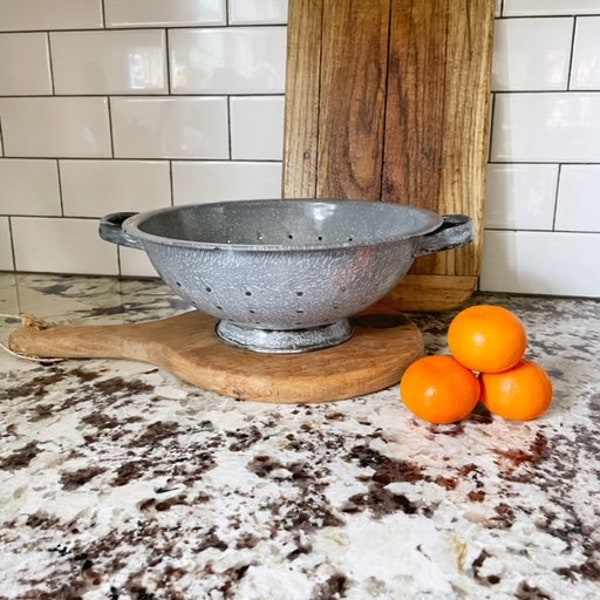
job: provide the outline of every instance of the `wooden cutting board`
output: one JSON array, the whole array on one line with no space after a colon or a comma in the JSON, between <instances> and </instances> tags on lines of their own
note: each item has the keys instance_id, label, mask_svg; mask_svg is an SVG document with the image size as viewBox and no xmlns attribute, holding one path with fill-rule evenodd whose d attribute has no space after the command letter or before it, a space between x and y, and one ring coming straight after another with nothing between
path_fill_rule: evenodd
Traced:
<instances>
[{"instance_id":1,"label":"wooden cutting board","mask_svg":"<svg viewBox=\"0 0 600 600\"><path fill-rule=\"evenodd\" d=\"M218 393L244 400L285 403L317 403L351 398L384 389L398 382L403 372L423 351L423 340L418 328L401 316L372 315L353 318L354 334L349 340L335 347L302 354L261 354L228 346L215 335L216 319L198 311L194 311L163 320L136 324L99 326L56 326L41 328L27 326L12 332L9 341L11 350L19 354L47 358L109 358L139 360L163 367L188 382Z\"/></svg>"},{"instance_id":2,"label":"wooden cutting board","mask_svg":"<svg viewBox=\"0 0 600 600\"><path fill-rule=\"evenodd\" d=\"M483 204L488 145L494 0L290 0L289 4L283 197L347 198L396 202L430 209L441 214L463 213L474 219L477 240L469 246L417 259L404 281L379 304L388 311L449 310L462 305L476 288L480 267Z\"/></svg>"}]
</instances>

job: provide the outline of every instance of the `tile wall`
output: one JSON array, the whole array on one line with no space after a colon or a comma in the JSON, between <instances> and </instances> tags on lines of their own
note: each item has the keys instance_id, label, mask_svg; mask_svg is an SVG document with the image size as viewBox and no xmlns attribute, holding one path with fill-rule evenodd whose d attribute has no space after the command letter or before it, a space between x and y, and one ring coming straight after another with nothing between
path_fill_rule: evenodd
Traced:
<instances>
[{"instance_id":1,"label":"tile wall","mask_svg":"<svg viewBox=\"0 0 600 600\"><path fill-rule=\"evenodd\" d=\"M480 287L485 290L600 297L600 0L504 0L497 3L494 59L492 132L488 173L483 265Z\"/></svg>"},{"instance_id":2,"label":"tile wall","mask_svg":"<svg viewBox=\"0 0 600 600\"><path fill-rule=\"evenodd\" d=\"M138 276L155 274L143 253L118 248L97 238L97 217L117 210L146 210L173 204L249 198L275 198L280 196L287 0L0 0L0 270L40 271ZM600 296L600 0L499 0L496 4L496 33L493 78L492 138L490 148L482 289L565 295Z\"/></svg>"}]
</instances>

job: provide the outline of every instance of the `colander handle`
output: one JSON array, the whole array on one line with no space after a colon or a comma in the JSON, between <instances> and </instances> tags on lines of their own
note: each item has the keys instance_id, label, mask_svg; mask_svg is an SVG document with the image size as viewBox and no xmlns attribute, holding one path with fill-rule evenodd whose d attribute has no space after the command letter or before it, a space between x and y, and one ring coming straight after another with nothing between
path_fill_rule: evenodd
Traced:
<instances>
[{"instance_id":1,"label":"colander handle","mask_svg":"<svg viewBox=\"0 0 600 600\"><path fill-rule=\"evenodd\" d=\"M422 236L419 244L412 256L417 257L448 250L465 245L473 241L475 236L473 220L469 216L458 214L443 216L443 222L437 229L430 233Z\"/></svg>"},{"instance_id":2,"label":"colander handle","mask_svg":"<svg viewBox=\"0 0 600 600\"><path fill-rule=\"evenodd\" d=\"M138 249L143 250L143 247L138 240L132 237L123 230L123 223L129 218L139 213L134 212L115 212L107 215L101 218L99 226L99 236L103 239L112 243Z\"/></svg>"}]
</instances>

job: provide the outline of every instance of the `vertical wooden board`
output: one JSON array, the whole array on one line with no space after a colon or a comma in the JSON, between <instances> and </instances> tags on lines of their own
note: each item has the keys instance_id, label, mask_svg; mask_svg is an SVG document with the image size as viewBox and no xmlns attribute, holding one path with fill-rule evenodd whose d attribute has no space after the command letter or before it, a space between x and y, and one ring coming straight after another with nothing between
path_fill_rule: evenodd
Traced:
<instances>
[{"instance_id":1,"label":"vertical wooden board","mask_svg":"<svg viewBox=\"0 0 600 600\"><path fill-rule=\"evenodd\" d=\"M446 0L435 2L424 0L392 0L390 44L384 146L384 161L382 196L383 200L422 207L437 211L443 158L443 145L440 127L443 120L445 96L444 84L446 53L445 44L437 42L446 36Z\"/></svg>"},{"instance_id":2,"label":"vertical wooden board","mask_svg":"<svg viewBox=\"0 0 600 600\"><path fill-rule=\"evenodd\" d=\"M494 0L290 0L283 197L332 197L392 201L428 208L443 214L458 212L472 216L478 234L474 245L418 259L410 273L384 301L389 310L450 310L467 300L478 283L484 187L489 129L489 109Z\"/></svg>"},{"instance_id":3,"label":"vertical wooden board","mask_svg":"<svg viewBox=\"0 0 600 600\"><path fill-rule=\"evenodd\" d=\"M482 215L487 149L493 17L493 0L392 0L391 29L382 199L428 208L442 214L463 213L473 217L477 234L475 243L463 248L418 259L410 273L433 275L478 275L482 227Z\"/></svg>"},{"instance_id":4,"label":"vertical wooden board","mask_svg":"<svg viewBox=\"0 0 600 600\"><path fill-rule=\"evenodd\" d=\"M491 66L493 48L494 0L453 0L448 19L446 86L446 108L444 118L444 164L442 179L440 205L446 213L466 213L474 220L476 227L476 239L472 244L436 256L434 273L479 276L483 228L483 214L485 190L485 177L488 157L489 137L489 121Z\"/></svg>"},{"instance_id":5,"label":"vertical wooden board","mask_svg":"<svg viewBox=\"0 0 600 600\"><path fill-rule=\"evenodd\" d=\"M319 123L319 97L321 54L321 35L323 0L289 0L287 43L287 63L285 109L284 161L283 170L282 194L284 198L312 198L316 196L318 127Z\"/></svg>"},{"instance_id":6,"label":"vertical wooden board","mask_svg":"<svg viewBox=\"0 0 600 600\"><path fill-rule=\"evenodd\" d=\"M321 72L319 103L318 161L317 170L317 197L327 197L380 200L383 153L382 141L384 128L387 76L387 63L389 24L389 0L375 2L360 0L324 0L322 29Z\"/></svg>"}]
</instances>

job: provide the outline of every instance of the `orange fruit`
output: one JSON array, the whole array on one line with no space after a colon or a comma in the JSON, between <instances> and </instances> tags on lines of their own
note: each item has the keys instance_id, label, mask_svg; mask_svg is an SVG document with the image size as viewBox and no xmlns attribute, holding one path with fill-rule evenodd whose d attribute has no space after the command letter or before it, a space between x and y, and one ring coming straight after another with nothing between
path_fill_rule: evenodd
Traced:
<instances>
[{"instance_id":1,"label":"orange fruit","mask_svg":"<svg viewBox=\"0 0 600 600\"><path fill-rule=\"evenodd\" d=\"M462 419L469 415L475 407L479 399L480 393L480 384L474 373L449 356L436 355L422 358L411 364L403 374L400 385L400 394L407 408L414 414L422 419L435 424L444 424L453 423Z\"/></svg>"},{"instance_id":2,"label":"orange fruit","mask_svg":"<svg viewBox=\"0 0 600 600\"><path fill-rule=\"evenodd\" d=\"M476 305L462 311L451 321L448 332L448 343L450 351L453 357L465 366L475 371L484 372L497 372L504 371L514 366L523 358L527 345L527 335L525 327L519 318L512 312L504 307L491 305Z\"/></svg>"},{"instance_id":3,"label":"orange fruit","mask_svg":"<svg viewBox=\"0 0 600 600\"><path fill-rule=\"evenodd\" d=\"M553 385L547 372L536 362L529 360L523 360L510 369L499 373L480 373L481 389L481 401L490 412L507 419L520 420L530 420L540 416L547 411L551 404L553 395Z\"/></svg>"}]
</instances>

